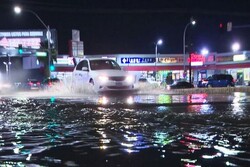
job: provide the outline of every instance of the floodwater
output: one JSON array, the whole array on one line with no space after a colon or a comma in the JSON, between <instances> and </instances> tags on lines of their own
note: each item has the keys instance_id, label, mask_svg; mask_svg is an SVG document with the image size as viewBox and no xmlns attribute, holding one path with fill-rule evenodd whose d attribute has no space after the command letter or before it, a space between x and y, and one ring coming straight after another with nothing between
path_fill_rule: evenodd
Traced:
<instances>
[{"instance_id":1,"label":"floodwater","mask_svg":"<svg viewBox=\"0 0 250 167\"><path fill-rule=\"evenodd\" d=\"M21 93L14 95L0 97L0 166L57 166L104 167L153 167L180 166L189 167L212 166L250 166L250 104L248 95L243 93L237 93L230 95L213 95L201 94L185 95L147 94L134 94L122 96L115 95L41 96L37 94Z\"/></svg>"}]
</instances>

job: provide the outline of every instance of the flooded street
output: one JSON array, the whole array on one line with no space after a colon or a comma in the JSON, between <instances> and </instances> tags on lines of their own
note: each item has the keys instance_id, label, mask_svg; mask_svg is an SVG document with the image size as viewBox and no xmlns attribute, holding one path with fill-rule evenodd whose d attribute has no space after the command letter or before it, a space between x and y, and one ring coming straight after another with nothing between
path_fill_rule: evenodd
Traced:
<instances>
[{"instance_id":1,"label":"flooded street","mask_svg":"<svg viewBox=\"0 0 250 167\"><path fill-rule=\"evenodd\" d=\"M89 166L125 167L166 166L250 166L250 110L249 95L242 93L235 93L231 95L213 95L201 94L185 95L147 94L134 94L123 96L106 95L50 96L22 93L1 97L0 119L1 123L0 136L0 156L1 166Z\"/></svg>"}]
</instances>

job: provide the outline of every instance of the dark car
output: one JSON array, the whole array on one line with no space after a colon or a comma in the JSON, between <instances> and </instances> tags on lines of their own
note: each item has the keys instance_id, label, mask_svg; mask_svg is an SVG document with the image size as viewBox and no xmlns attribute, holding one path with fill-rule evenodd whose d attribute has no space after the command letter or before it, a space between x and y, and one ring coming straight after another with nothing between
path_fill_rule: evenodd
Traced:
<instances>
[{"instance_id":1,"label":"dark car","mask_svg":"<svg viewBox=\"0 0 250 167\"><path fill-rule=\"evenodd\" d=\"M35 79L28 79L27 82L26 82L22 84L22 88L26 90L40 90L41 88L41 84L39 80Z\"/></svg>"},{"instance_id":2,"label":"dark car","mask_svg":"<svg viewBox=\"0 0 250 167\"><path fill-rule=\"evenodd\" d=\"M212 76L208 78L207 86L205 87L234 87L235 85L234 79L233 79L232 75L228 74L216 74L212 75Z\"/></svg>"},{"instance_id":3,"label":"dark car","mask_svg":"<svg viewBox=\"0 0 250 167\"><path fill-rule=\"evenodd\" d=\"M194 88L194 85L193 84L186 81L180 81L178 82L177 82L167 87L168 90L175 89L181 89L190 88Z\"/></svg>"},{"instance_id":4,"label":"dark car","mask_svg":"<svg viewBox=\"0 0 250 167\"><path fill-rule=\"evenodd\" d=\"M56 85L57 85L61 84L61 80L57 78L47 78L43 80L41 84L43 89L48 89Z\"/></svg>"}]
</instances>

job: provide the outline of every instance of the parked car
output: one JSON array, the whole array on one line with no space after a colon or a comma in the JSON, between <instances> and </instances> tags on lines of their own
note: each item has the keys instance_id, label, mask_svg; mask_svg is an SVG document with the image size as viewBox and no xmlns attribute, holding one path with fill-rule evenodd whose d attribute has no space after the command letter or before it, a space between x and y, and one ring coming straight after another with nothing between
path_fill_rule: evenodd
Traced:
<instances>
[{"instance_id":1,"label":"parked car","mask_svg":"<svg viewBox=\"0 0 250 167\"><path fill-rule=\"evenodd\" d=\"M49 89L53 87L53 86L60 85L61 84L61 80L57 78L47 78L43 80L41 84L41 87L44 89Z\"/></svg>"},{"instance_id":2,"label":"parked car","mask_svg":"<svg viewBox=\"0 0 250 167\"><path fill-rule=\"evenodd\" d=\"M232 75L228 74L216 74L212 75L212 76L208 78L207 86L205 87L234 87L235 85L234 79L233 79Z\"/></svg>"},{"instance_id":3,"label":"parked car","mask_svg":"<svg viewBox=\"0 0 250 167\"><path fill-rule=\"evenodd\" d=\"M207 87L208 81L208 79L202 79L202 80L198 82L197 87Z\"/></svg>"},{"instance_id":4,"label":"parked car","mask_svg":"<svg viewBox=\"0 0 250 167\"><path fill-rule=\"evenodd\" d=\"M138 83L153 84L160 85L161 82L159 81L157 81L153 78L139 78L138 81Z\"/></svg>"},{"instance_id":5,"label":"parked car","mask_svg":"<svg viewBox=\"0 0 250 167\"><path fill-rule=\"evenodd\" d=\"M167 85L167 90L176 89L181 89L190 88L194 88L194 85L193 84L186 81L178 81L180 82L176 82L171 85Z\"/></svg>"},{"instance_id":6,"label":"parked car","mask_svg":"<svg viewBox=\"0 0 250 167\"><path fill-rule=\"evenodd\" d=\"M95 92L113 91L124 90L134 90L135 76L130 74L127 72L123 71L116 61L112 59L104 58L86 58L78 63L73 71L72 82L73 87L75 87L79 85L86 84L92 85L93 88Z\"/></svg>"},{"instance_id":7,"label":"parked car","mask_svg":"<svg viewBox=\"0 0 250 167\"><path fill-rule=\"evenodd\" d=\"M41 89L41 85L40 81L39 81L36 79L28 79L27 82L23 83L23 84L22 88L26 90L40 90Z\"/></svg>"}]
</instances>

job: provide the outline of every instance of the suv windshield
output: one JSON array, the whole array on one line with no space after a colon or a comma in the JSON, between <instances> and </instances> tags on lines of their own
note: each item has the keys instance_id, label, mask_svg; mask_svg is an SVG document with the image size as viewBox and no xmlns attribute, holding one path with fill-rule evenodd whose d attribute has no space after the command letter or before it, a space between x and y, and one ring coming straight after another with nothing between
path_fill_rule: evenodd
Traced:
<instances>
[{"instance_id":1,"label":"suv windshield","mask_svg":"<svg viewBox=\"0 0 250 167\"><path fill-rule=\"evenodd\" d=\"M113 60L90 60L90 66L91 70L101 70L108 69L117 70L121 70L120 66Z\"/></svg>"}]
</instances>

